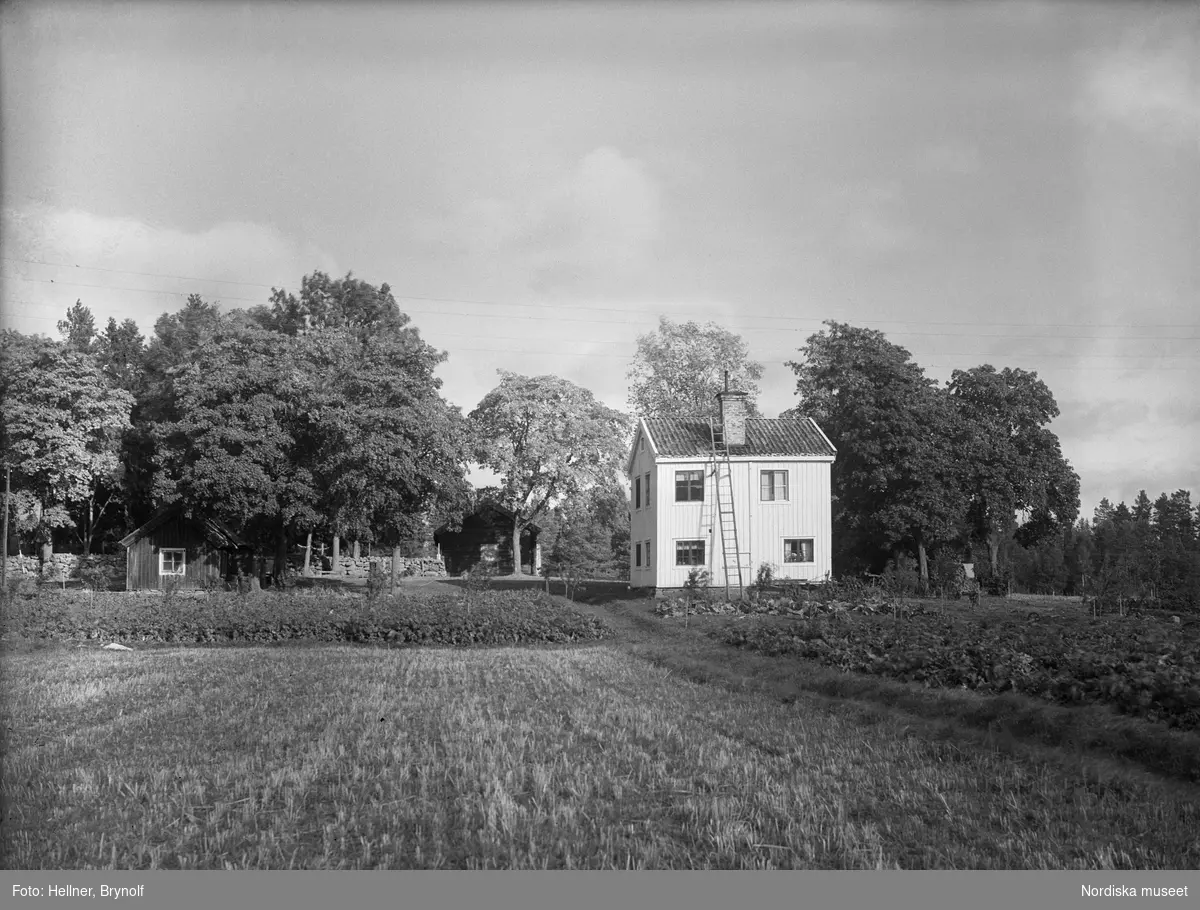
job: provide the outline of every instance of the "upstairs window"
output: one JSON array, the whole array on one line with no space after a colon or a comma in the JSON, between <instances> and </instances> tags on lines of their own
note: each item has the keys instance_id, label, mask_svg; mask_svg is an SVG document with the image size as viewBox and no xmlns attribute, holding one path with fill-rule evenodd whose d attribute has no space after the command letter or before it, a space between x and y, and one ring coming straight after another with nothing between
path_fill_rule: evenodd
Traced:
<instances>
[{"instance_id":1,"label":"upstairs window","mask_svg":"<svg viewBox=\"0 0 1200 910\"><path fill-rule=\"evenodd\" d=\"M695 471L676 471L675 476L675 483L676 487L675 502L703 501L704 495L704 470Z\"/></svg>"},{"instance_id":2,"label":"upstairs window","mask_svg":"<svg viewBox=\"0 0 1200 910\"><path fill-rule=\"evenodd\" d=\"M783 563L814 563L814 554L813 539L784 539Z\"/></svg>"},{"instance_id":3,"label":"upstairs window","mask_svg":"<svg viewBox=\"0 0 1200 910\"><path fill-rule=\"evenodd\" d=\"M644 484L645 504L646 508L651 508L652 504L651 489L651 475L648 471L644 476Z\"/></svg>"},{"instance_id":4,"label":"upstairs window","mask_svg":"<svg viewBox=\"0 0 1200 910\"><path fill-rule=\"evenodd\" d=\"M760 485L762 501L788 501L788 471L762 471Z\"/></svg>"},{"instance_id":5,"label":"upstairs window","mask_svg":"<svg viewBox=\"0 0 1200 910\"><path fill-rule=\"evenodd\" d=\"M641 494L641 476L634 479L634 491L635 509L641 509L642 505Z\"/></svg>"}]
</instances>

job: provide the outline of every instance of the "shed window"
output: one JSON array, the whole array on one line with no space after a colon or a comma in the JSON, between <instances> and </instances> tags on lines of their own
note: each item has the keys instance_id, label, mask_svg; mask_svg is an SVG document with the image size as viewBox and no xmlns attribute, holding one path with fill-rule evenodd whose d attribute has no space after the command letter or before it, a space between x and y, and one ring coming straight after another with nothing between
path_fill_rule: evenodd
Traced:
<instances>
[{"instance_id":1,"label":"shed window","mask_svg":"<svg viewBox=\"0 0 1200 910\"><path fill-rule=\"evenodd\" d=\"M788 501L788 471L761 471L761 501Z\"/></svg>"},{"instance_id":2,"label":"shed window","mask_svg":"<svg viewBox=\"0 0 1200 910\"><path fill-rule=\"evenodd\" d=\"M159 572L161 576L185 576L186 549L160 549L160 561Z\"/></svg>"},{"instance_id":3,"label":"shed window","mask_svg":"<svg viewBox=\"0 0 1200 910\"><path fill-rule=\"evenodd\" d=\"M783 562L788 563L814 563L813 539L785 539Z\"/></svg>"},{"instance_id":4,"label":"shed window","mask_svg":"<svg viewBox=\"0 0 1200 910\"><path fill-rule=\"evenodd\" d=\"M702 469L695 471L675 471L675 481L676 485L675 502L703 501L704 488L704 473Z\"/></svg>"},{"instance_id":5,"label":"shed window","mask_svg":"<svg viewBox=\"0 0 1200 910\"><path fill-rule=\"evenodd\" d=\"M641 477L636 477L634 483L634 489L635 509L641 509L642 505L641 490Z\"/></svg>"},{"instance_id":6,"label":"shed window","mask_svg":"<svg viewBox=\"0 0 1200 910\"><path fill-rule=\"evenodd\" d=\"M697 539L693 540L676 540L676 565L680 566L705 564L705 539Z\"/></svg>"}]
</instances>

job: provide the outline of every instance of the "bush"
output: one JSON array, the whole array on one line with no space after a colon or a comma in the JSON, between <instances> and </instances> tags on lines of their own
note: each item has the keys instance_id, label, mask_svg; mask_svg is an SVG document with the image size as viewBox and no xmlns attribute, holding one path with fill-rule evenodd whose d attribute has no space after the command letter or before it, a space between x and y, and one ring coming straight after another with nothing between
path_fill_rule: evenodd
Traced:
<instances>
[{"instance_id":1,"label":"bush","mask_svg":"<svg viewBox=\"0 0 1200 910\"><path fill-rule=\"evenodd\" d=\"M361 597L260 592L245 595L180 592L170 596L156 592L18 598L4 610L4 631L36 639L207 643L218 642L269 642L299 640L335 642L373 642L393 644L488 645L517 643L585 641L607 637L612 631L600 620L568 608L544 593L486 591L476 595L469 608L465 600L450 594L423 598L399 597L372 602Z\"/></svg>"}]
</instances>

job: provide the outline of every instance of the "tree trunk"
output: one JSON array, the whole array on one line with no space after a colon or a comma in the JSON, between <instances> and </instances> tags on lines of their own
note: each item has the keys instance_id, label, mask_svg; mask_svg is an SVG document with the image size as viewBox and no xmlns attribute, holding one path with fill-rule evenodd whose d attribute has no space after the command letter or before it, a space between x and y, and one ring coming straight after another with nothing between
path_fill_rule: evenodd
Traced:
<instances>
[{"instance_id":1,"label":"tree trunk","mask_svg":"<svg viewBox=\"0 0 1200 910\"><path fill-rule=\"evenodd\" d=\"M923 542L918 541L918 554L921 584L922 593L927 592L929 587L929 577L927 553Z\"/></svg>"},{"instance_id":2,"label":"tree trunk","mask_svg":"<svg viewBox=\"0 0 1200 910\"><path fill-rule=\"evenodd\" d=\"M286 526L281 522L277 536L275 560L274 561L274 583L277 587L285 577L287 569L287 559L288 539Z\"/></svg>"},{"instance_id":3,"label":"tree trunk","mask_svg":"<svg viewBox=\"0 0 1200 910\"><path fill-rule=\"evenodd\" d=\"M391 584L393 591L399 585L400 575L401 549L399 545L392 547L391 578Z\"/></svg>"},{"instance_id":4,"label":"tree trunk","mask_svg":"<svg viewBox=\"0 0 1200 910\"><path fill-rule=\"evenodd\" d=\"M352 558L356 560L360 557L360 546L359 542L356 538L352 543Z\"/></svg>"},{"instance_id":5,"label":"tree trunk","mask_svg":"<svg viewBox=\"0 0 1200 910\"><path fill-rule=\"evenodd\" d=\"M95 522L94 495L88 499L88 511L84 531L82 543L82 554L85 558L90 555L90 548L92 539L94 535Z\"/></svg>"},{"instance_id":6,"label":"tree trunk","mask_svg":"<svg viewBox=\"0 0 1200 910\"><path fill-rule=\"evenodd\" d=\"M514 517L512 541L513 547L513 575L518 576L522 574L520 549L521 527L519 518Z\"/></svg>"},{"instance_id":7,"label":"tree trunk","mask_svg":"<svg viewBox=\"0 0 1200 910\"><path fill-rule=\"evenodd\" d=\"M341 575L340 562L340 537L335 532L332 542L332 574L337 575Z\"/></svg>"},{"instance_id":8,"label":"tree trunk","mask_svg":"<svg viewBox=\"0 0 1200 910\"><path fill-rule=\"evenodd\" d=\"M998 568L998 553L1000 542L1000 535L998 531L994 530L989 533L987 540L990 572L993 576L997 574Z\"/></svg>"},{"instance_id":9,"label":"tree trunk","mask_svg":"<svg viewBox=\"0 0 1200 910\"><path fill-rule=\"evenodd\" d=\"M311 575L312 534L311 529L307 535L303 573L306 578Z\"/></svg>"}]
</instances>

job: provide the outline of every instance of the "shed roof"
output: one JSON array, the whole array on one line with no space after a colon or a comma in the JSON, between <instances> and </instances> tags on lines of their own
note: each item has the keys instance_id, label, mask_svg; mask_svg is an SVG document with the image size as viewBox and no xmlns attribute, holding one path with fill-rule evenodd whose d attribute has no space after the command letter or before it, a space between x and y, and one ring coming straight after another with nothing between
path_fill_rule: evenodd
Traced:
<instances>
[{"instance_id":1,"label":"shed roof","mask_svg":"<svg viewBox=\"0 0 1200 910\"><path fill-rule=\"evenodd\" d=\"M241 548L249 545L226 525L215 518L208 516L186 519L199 527L208 542L222 548ZM119 542L128 549L139 537L144 537L173 516L182 514L182 508L177 504L169 504L159 508L149 520Z\"/></svg>"},{"instance_id":2,"label":"shed roof","mask_svg":"<svg viewBox=\"0 0 1200 910\"><path fill-rule=\"evenodd\" d=\"M729 454L733 457L767 456L772 457L834 457L837 451L811 417L791 419L749 418L745 420L746 445L729 447ZM645 418L644 423L659 457L672 458L712 457L712 443L709 421L677 418Z\"/></svg>"}]
</instances>

